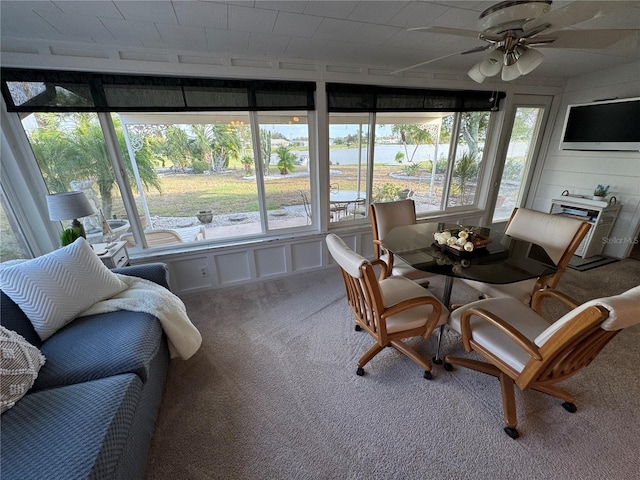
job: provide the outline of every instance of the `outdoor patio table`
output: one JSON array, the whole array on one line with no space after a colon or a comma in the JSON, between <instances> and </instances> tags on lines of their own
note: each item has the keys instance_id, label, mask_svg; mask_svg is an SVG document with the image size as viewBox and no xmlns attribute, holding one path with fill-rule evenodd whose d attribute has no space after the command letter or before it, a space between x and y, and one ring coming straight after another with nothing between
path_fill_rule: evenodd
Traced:
<instances>
[{"instance_id":1,"label":"outdoor patio table","mask_svg":"<svg viewBox=\"0 0 640 480\"><path fill-rule=\"evenodd\" d=\"M336 212L338 212L338 220L339 218L339 213L342 212L346 215L348 212L348 208L350 204L356 204L364 200L364 193L353 190L338 190L340 191L330 192L330 203L336 207Z\"/></svg>"}]
</instances>

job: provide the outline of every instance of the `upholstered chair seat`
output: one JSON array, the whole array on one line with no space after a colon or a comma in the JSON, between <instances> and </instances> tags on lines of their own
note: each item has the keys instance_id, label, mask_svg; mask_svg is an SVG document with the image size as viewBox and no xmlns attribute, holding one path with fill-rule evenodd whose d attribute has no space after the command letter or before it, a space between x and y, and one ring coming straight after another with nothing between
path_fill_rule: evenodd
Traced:
<instances>
[{"instance_id":1,"label":"upholstered chair seat","mask_svg":"<svg viewBox=\"0 0 640 480\"><path fill-rule=\"evenodd\" d=\"M552 324L517 299L510 297L502 297L476 301L452 311L450 317L449 326L461 334L461 315L470 308L482 308L503 319L508 319L510 325L532 342L539 335ZM498 329L493 325L476 316L472 316L470 325L474 340L481 346L504 361L517 372L521 372L530 358L529 354L520 347L502 331ZM519 312L515 316L514 312Z\"/></svg>"}]
</instances>

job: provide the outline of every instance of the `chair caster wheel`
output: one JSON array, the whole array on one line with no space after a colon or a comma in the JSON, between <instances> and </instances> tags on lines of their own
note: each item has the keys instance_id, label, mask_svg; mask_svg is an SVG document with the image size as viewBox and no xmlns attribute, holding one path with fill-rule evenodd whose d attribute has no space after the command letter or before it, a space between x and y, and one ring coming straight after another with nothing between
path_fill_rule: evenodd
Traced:
<instances>
[{"instance_id":1,"label":"chair caster wheel","mask_svg":"<svg viewBox=\"0 0 640 480\"><path fill-rule=\"evenodd\" d=\"M362 329L362 327L361 326L356 324L355 327L355 331L361 331Z\"/></svg>"},{"instance_id":2,"label":"chair caster wheel","mask_svg":"<svg viewBox=\"0 0 640 480\"><path fill-rule=\"evenodd\" d=\"M447 371L453 371L453 367L452 364L448 363L449 362L444 362L444 369Z\"/></svg>"},{"instance_id":3,"label":"chair caster wheel","mask_svg":"<svg viewBox=\"0 0 640 480\"><path fill-rule=\"evenodd\" d=\"M357 371L356 372L357 375L359 376L363 376L364 374L365 373L363 368L362 367L358 367Z\"/></svg>"},{"instance_id":4,"label":"chair caster wheel","mask_svg":"<svg viewBox=\"0 0 640 480\"><path fill-rule=\"evenodd\" d=\"M517 439L519 436L519 435L518 431L514 428L509 427L505 427L504 430L507 435L513 439Z\"/></svg>"},{"instance_id":5,"label":"chair caster wheel","mask_svg":"<svg viewBox=\"0 0 640 480\"><path fill-rule=\"evenodd\" d=\"M429 371L425 371L423 377L428 380L431 380L433 378L431 372Z\"/></svg>"},{"instance_id":6,"label":"chair caster wheel","mask_svg":"<svg viewBox=\"0 0 640 480\"><path fill-rule=\"evenodd\" d=\"M441 365L443 362L443 360L437 357L434 357L432 360L432 361L434 364Z\"/></svg>"},{"instance_id":7,"label":"chair caster wheel","mask_svg":"<svg viewBox=\"0 0 640 480\"><path fill-rule=\"evenodd\" d=\"M577 410L577 408L575 404L569 402L565 402L561 404L565 409L566 410L571 413L575 413Z\"/></svg>"}]
</instances>

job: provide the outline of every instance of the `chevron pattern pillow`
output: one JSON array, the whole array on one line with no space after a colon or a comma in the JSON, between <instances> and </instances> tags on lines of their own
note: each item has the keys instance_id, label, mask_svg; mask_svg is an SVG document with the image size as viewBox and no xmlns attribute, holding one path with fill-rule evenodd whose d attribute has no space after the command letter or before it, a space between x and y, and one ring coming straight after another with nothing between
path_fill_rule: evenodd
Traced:
<instances>
[{"instance_id":1,"label":"chevron pattern pillow","mask_svg":"<svg viewBox=\"0 0 640 480\"><path fill-rule=\"evenodd\" d=\"M2 379L0 383L0 413L3 413L14 405L32 387L40 369L45 362L45 358L38 349L17 333L0 326L0 375Z\"/></svg>"},{"instance_id":2,"label":"chevron pattern pillow","mask_svg":"<svg viewBox=\"0 0 640 480\"><path fill-rule=\"evenodd\" d=\"M9 267L0 269L0 287L23 311L32 323L37 333L43 341L97 302L109 298L126 289L127 285L123 282L101 262L85 239L81 237L72 244L40 257Z\"/></svg>"}]
</instances>

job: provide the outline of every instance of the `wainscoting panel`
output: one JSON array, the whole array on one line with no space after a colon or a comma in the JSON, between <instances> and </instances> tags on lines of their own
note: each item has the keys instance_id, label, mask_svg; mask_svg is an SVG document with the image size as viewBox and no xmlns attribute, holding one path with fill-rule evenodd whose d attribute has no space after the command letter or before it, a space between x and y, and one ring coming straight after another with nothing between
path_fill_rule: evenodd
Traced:
<instances>
[{"instance_id":1,"label":"wainscoting panel","mask_svg":"<svg viewBox=\"0 0 640 480\"><path fill-rule=\"evenodd\" d=\"M173 284L178 284L181 291L209 289L215 284L212 281L215 275L209 265L209 260L208 256L184 257L174 259L169 265L170 269L170 274L169 278L173 288Z\"/></svg>"},{"instance_id":2,"label":"wainscoting panel","mask_svg":"<svg viewBox=\"0 0 640 480\"><path fill-rule=\"evenodd\" d=\"M239 251L228 253L217 249L213 255L213 261L216 267L218 282L219 286L224 286L240 282L252 280L255 276L255 270L250 262L252 250Z\"/></svg>"},{"instance_id":3,"label":"wainscoting panel","mask_svg":"<svg viewBox=\"0 0 640 480\"><path fill-rule=\"evenodd\" d=\"M291 250L292 270L297 272L305 270L321 268L323 265L323 253L324 239L306 242L291 244Z\"/></svg>"},{"instance_id":4,"label":"wainscoting panel","mask_svg":"<svg viewBox=\"0 0 640 480\"><path fill-rule=\"evenodd\" d=\"M178 295L225 287L267 279L299 274L325 268L335 268L335 264L326 247L325 232L300 237L274 240L267 243L261 242L225 247L206 248L195 252L174 252L142 258L133 258L131 263L136 264L157 261L168 263L171 274L170 278L172 291ZM371 230L367 224L359 227L334 231L348 246L368 258L373 258L373 248ZM477 217L471 216L463 219L457 217L446 219L447 223L471 223Z\"/></svg>"},{"instance_id":5,"label":"wainscoting panel","mask_svg":"<svg viewBox=\"0 0 640 480\"><path fill-rule=\"evenodd\" d=\"M278 246L260 249L256 249L254 253L256 276L258 278L262 278L277 275L282 275L287 273L287 256L286 245L280 245Z\"/></svg>"}]
</instances>

